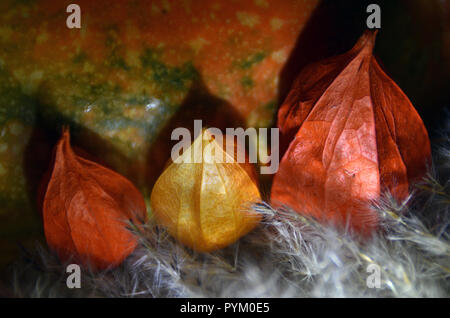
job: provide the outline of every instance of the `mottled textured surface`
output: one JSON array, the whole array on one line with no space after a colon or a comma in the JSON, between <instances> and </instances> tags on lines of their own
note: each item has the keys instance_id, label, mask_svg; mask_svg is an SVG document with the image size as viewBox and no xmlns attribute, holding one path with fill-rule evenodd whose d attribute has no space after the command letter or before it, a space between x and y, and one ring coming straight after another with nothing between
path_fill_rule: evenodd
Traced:
<instances>
[{"instance_id":1,"label":"mottled textured surface","mask_svg":"<svg viewBox=\"0 0 450 318\"><path fill-rule=\"evenodd\" d=\"M152 148L159 132L191 95L194 84L201 83L208 94L224 101L248 125L264 126L271 123L276 106L279 74L294 46L297 37L319 0L258 1L198 0L193 1L139 0L126 1L82 0L75 2L81 6L81 29L67 29L66 24L66 6L74 1L47 0L5 0L0 2L0 230L0 263L7 262L17 242L40 233L40 222L35 208L35 188L40 176L47 167L49 157L62 125L71 125L74 143L131 180L148 195L149 191L148 179L157 177L161 172L152 163L162 150ZM214 104L201 106L212 109Z\"/></svg>"}]
</instances>

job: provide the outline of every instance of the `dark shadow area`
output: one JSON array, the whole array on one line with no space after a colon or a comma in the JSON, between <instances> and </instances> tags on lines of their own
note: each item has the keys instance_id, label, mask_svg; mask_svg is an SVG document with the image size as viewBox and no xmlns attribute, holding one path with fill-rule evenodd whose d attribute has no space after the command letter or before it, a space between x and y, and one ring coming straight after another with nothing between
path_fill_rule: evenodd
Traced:
<instances>
[{"instance_id":1,"label":"dark shadow area","mask_svg":"<svg viewBox=\"0 0 450 318\"><path fill-rule=\"evenodd\" d=\"M211 94L200 77L193 84L188 94L177 112L164 127L152 145L147 155L148 179L148 185L150 189L164 170L165 166L170 158L172 147L180 141L170 139L172 132L175 128L182 127L186 128L190 131L192 142L194 137L194 120L202 120L202 128L214 127L219 128L225 135L225 128L231 128L244 127L244 121L240 116L228 102Z\"/></svg>"},{"instance_id":2,"label":"dark shadow area","mask_svg":"<svg viewBox=\"0 0 450 318\"><path fill-rule=\"evenodd\" d=\"M359 28L355 29L349 20L348 16L350 12L361 11L362 16L362 5L357 5L358 9L353 8L353 1L330 0L324 0L318 6L301 32L292 51L290 56L287 61L280 74L278 103L281 105L286 97L294 80L303 67L309 64L337 54L343 53L350 48L364 29L362 22ZM360 3L360 1L354 3Z\"/></svg>"}]
</instances>

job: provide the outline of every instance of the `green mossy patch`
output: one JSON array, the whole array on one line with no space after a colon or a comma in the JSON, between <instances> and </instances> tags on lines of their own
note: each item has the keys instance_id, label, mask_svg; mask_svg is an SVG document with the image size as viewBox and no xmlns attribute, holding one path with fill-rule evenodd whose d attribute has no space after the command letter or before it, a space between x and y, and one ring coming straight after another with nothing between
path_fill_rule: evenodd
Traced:
<instances>
[{"instance_id":1,"label":"green mossy patch","mask_svg":"<svg viewBox=\"0 0 450 318\"><path fill-rule=\"evenodd\" d=\"M268 54L265 52L261 51L249 56L248 58L235 62L234 65L243 70L247 70L251 68L262 61L266 58Z\"/></svg>"},{"instance_id":2,"label":"green mossy patch","mask_svg":"<svg viewBox=\"0 0 450 318\"><path fill-rule=\"evenodd\" d=\"M162 62L160 58L161 55L155 50L147 48L141 56L141 63L143 68L150 71L150 78L161 86L167 89L181 91L189 89L189 84L198 77L198 72L191 61L186 62L180 66L170 66L167 64Z\"/></svg>"}]
</instances>

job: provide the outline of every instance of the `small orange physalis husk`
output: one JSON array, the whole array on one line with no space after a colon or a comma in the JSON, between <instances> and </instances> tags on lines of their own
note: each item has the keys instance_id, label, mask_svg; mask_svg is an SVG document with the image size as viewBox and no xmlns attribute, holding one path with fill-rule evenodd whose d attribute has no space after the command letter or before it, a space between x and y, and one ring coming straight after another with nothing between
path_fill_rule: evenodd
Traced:
<instances>
[{"instance_id":1,"label":"small orange physalis husk","mask_svg":"<svg viewBox=\"0 0 450 318\"><path fill-rule=\"evenodd\" d=\"M44 228L46 239L49 246L56 251L61 260L75 262L98 270L119 265L137 246L137 238L127 228L127 222L130 221L137 225L145 221L146 217L146 206L141 194L132 183L122 176L94 162L78 156L71 148L69 131L65 130L55 149L55 155L51 169L51 173L42 203Z\"/></svg>"},{"instance_id":2,"label":"small orange physalis husk","mask_svg":"<svg viewBox=\"0 0 450 318\"><path fill-rule=\"evenodd\" d=\"M254 167L249 163L237 163L236 158L225 151L226 142L233 140L229 137L225 138L225 143L221 144L205 129L184 153L164 171L155 184L151 196L151 205L154 217L158 223L167 228L168 232L183 244L197 251L206 252L222 248L234 242L254 228L259 222L261 218L259 214L251 211L251 205L261 199L255 179Z\"/></svg>"}]
</instances>

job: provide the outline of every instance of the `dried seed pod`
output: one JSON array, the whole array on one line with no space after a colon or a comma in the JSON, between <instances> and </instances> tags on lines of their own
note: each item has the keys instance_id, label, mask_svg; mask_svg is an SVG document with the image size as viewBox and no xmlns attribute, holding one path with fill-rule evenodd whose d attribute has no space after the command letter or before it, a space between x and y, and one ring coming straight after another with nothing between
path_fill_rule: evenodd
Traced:
<instances>
[{"instance_id":1,"label":"dried seed pod","mask_svg":"<svg viewBox=\"0 0 450 318\"><path fill-rule=\"evenodd\" d=\"M74 153L70 145L70 138L69 131L65 130L56 147L52 170L42 205L45 236L49 246L54 249L63 261L69 260L90 266L94 269L102 269L119 265L137 246L137 239L127 228L126 222L131 221L136 224L144 222L146 218L146 206L141 194L132 183L122 176L96 163L83 158Z\"/></svg>"},{"instance_id":2,"label":"dried seed pod","mask_svg":"<svg viewBox=\"0 0 450 318\"><path fill-rule=\"evenodd\" d=\"M251 204L260 200L260 195L255 179L256 174L252 165L248 163L237 163L235 157L225 151L227 142L235 141L228 137L223 144L212 136L207 130L203 130L190 147L174 162L164 171L155 184L151 196L152 211L157 222L167 228L170 234L183 244L203 253L224 247L234 242L254 228L260 222L260 215L250 211Z\"/></svg>"},{"instance_id":3,"label":"dried seed pod","mask_svg":"<svg viewBox=\"0 0 450 318\"><path fill-rule=\"evenodd\" d=\"M307 213L326 220L340 223L349 221L352 228L369 234L378 224L377 215L369 206L370 201L378 199L383 191L388 190L400 201L408 195L409 184L425 175L431 156L430 143L426 129L420 117L407 97L396 84L382 70L372 53L375 41L376 32L367 31L360 39L353 49L342 55L311 65L300 73L278 115L278 124L283 138L290 140L289 147L281 161L279 170L273 181L271 200L273 204L285 204L301 213Z\"/></svg>"}]
</instances>

